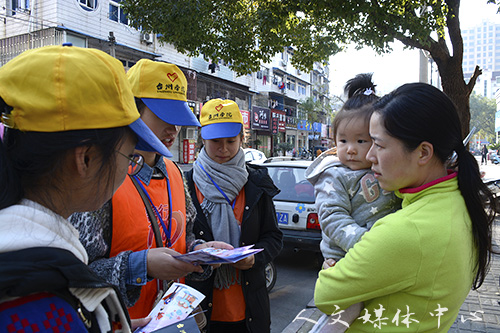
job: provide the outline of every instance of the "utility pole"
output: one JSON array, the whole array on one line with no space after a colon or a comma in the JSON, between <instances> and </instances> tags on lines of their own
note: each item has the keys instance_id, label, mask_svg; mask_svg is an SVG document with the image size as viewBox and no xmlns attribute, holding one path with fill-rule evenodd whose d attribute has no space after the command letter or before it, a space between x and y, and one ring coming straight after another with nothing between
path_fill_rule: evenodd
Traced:
<instances>
[{"instance_id":1,"label":"utility pole","mask_svg":"<svg viewBox=\"0 0 500 333\"><path fill-rule=\"evenodd\" d=\"M108 38L109 42L110 50L110 55L113 57L115 57L115 49L116 39L113 31L110 31L109 34Z\"/></svg>"}]
</instances>

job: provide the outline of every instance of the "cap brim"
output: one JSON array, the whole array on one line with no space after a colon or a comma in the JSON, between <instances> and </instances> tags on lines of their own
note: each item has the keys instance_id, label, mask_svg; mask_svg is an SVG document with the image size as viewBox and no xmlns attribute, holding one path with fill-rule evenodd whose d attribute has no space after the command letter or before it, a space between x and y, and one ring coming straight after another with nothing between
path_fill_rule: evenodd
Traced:
<instances>
[{"instance_id":1,"label":"cap brim","mask_svg":"<svg viewBox=\"0 0 500 333\"><path fill-rule=\"evenodd\" d=\"M166 157L171 157L173 156L167 148L156 136L140 118L128 125L138 136L138 142L136 146L137 150L156 152Z\"/></svg>"},{"instance_id":2,"label":"cap brim","mask_svg":"<svg viewBox=\"0 0 500 333\"><path fill-rule=\"evenodd\" d=\"M242 123L230 123L227 122L223 123L216 123L204 126L201 129L201 134L202 138L206 140L222 138L228 138L235 137L241 133L242 127Z\"/></svg>"},{"instance_id":3,"label":"cap brim","mask_svg":"<svg viewBox=\"0 0 500 333\"><path fill-rule=\"evenodd\" d=\"M141 98L141 99L145 104L155 115L168 124L184 126L195 126L199 127L201 126L199 122L194 114L185 101L167 99L163 99Z\"/></svg>"}]
</instances>

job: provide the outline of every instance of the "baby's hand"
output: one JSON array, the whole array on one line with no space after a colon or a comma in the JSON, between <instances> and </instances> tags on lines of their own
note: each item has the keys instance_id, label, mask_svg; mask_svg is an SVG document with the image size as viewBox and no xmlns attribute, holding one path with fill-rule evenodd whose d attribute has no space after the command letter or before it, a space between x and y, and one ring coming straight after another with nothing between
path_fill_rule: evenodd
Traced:
<instances>
[{"instance_id":1,"label":"baby's hand","mask_svg":"<svg viewBox=\"0 0 500 333\"><path fill-rule=\"evenodd\" d=\"M330 259L325 259L322 266L322 269L326 269L332 267L336 264L336 261L334 259L328 258Z\"/></svg>"}]
</instances>

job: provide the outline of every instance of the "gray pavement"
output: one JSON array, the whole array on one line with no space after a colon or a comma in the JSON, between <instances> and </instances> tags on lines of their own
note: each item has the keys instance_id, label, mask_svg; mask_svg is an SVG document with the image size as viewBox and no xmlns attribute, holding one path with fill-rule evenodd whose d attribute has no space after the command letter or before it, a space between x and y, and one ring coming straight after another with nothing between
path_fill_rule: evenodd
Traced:
<instances>
[{"instance_id":1,"label":"gray pavement","mask_svg":"<svg viewBox=\"0 0 500 333\"><path fill-rule=\"evenodd\" d=\"M470 292L461 308L458 316L453 326L451 327L450 332L500 332L500 289L499 285L500 271L500 254L493 254L489 272L482 286L478 290ZM500 178L500 165L489 164L480 166L480 170L485 172L485 178ZM500 253L500 217L497 217L493 227L493 249Z\"/></svg>"},{"instance_id":2,"label":"gray pavement","mask_svg":"<svg viewBox=\"0 0 500 333\"><path fill-rule=\"evenodd\" d=\"M483 284L478 290L470 292L461 308L458 316L453 326L451 327L450 332L500 332L500 290L499 286L500 268L500 255L494 254L492 257L492 261L489 272ZM495 220L493 233L494 243L494 250L500 253L500 217Z\"/></svg>"}]
</instances>

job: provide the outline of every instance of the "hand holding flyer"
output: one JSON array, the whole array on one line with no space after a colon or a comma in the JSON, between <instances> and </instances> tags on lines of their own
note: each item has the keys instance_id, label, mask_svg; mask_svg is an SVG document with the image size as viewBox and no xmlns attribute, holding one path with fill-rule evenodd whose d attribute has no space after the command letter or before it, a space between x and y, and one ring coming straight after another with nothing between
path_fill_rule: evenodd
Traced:
<instances>
[{"instance_id":1,"label":"hand holding flyer","mask_svg":"<svg viewBox=\"0 0 500 333\"><path fill-rule=\"evenodd\" d=\"M133 333L148 333L170 325L174 324L187 318L205 297L202 293L191 287L180 283L173 283L169 289L167 290L162 298L149 314L152 319L146 326L136 329Z\"/></svg>"},{"instance_id":2,"label":"hand holding flyer","mask_svg":"<svg viewBox=\"0 0 500 333\"><path fill-rule=\"evenodd\" d=\"M230 250L213 248L206 248L181 255L175 256L175 258L183 261L195 264L225 264L234 263L243 259L251 255L259 252L264 249L250 249L255 245L249 245L247 246L241 247Z\"/></svg>"}]
</instances>

